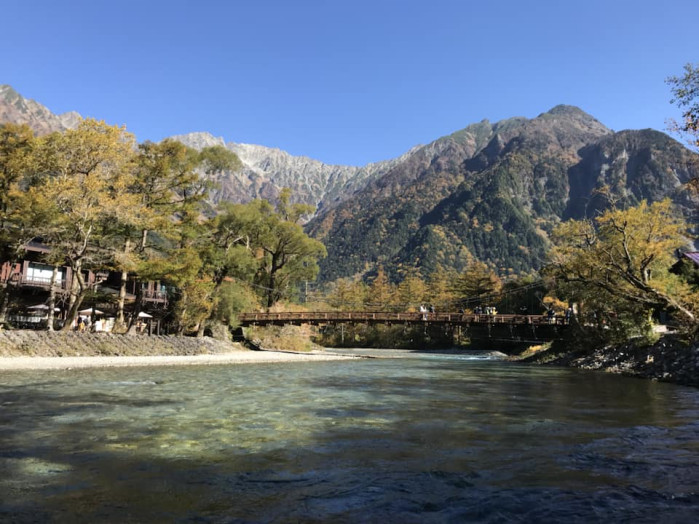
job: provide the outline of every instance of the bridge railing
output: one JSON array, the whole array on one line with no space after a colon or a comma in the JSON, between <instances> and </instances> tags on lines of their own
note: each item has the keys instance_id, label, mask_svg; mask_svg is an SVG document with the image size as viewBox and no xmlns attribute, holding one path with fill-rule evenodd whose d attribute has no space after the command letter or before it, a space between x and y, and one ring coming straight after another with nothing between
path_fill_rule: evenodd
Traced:
<instances>
[{"instance_id":1,"label":"bridge railing","mask_svg":"<svg viewBox=\"0 0 699 524\"><path fill-rule=\"evenodd\" d=\"M359 312L332 311L328 312L286 312L264 313L251 312L238 314L241 323L246 324L288 323L359 322L397 323L404 322L416 323L421 321L435 323L469 324L473 323L514 324L528 324L537 325L548 324L563 325L567 323L566 319L561 316L550 317L545 315L495 314L496 315L480 314L444 313L422 313L404 312L400 313L386 312Z\"/></svg>"}]
</instances>

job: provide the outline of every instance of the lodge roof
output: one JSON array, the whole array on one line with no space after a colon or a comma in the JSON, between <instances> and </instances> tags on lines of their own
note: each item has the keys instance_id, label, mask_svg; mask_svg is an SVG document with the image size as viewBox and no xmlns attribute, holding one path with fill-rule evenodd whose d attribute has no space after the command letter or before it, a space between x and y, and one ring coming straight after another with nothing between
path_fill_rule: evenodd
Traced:
<instances>
[{"instance_id":1,"label":"lodge roof","mask_svg":"<svg viewBox=\"0 0 699 524\"><path fill-rule=\"evenodd\" d=\"M687 253L683 253L683 255L691 260L697 265L699 266L699 252L685 252Z\"/></svg>"},{"instance_id":2,"label":"lodge roof","mask_svg":"<svg viewBox=\"0 0 699 524\"><path fill-rule=\"evenodd\" d=\"M27 242L24 247L26 251L38 252L43 253L48 253L51 251L49 246L46 245L39 241L35 240L30 240L32 241Z\"/></svg>"}]
</instances>

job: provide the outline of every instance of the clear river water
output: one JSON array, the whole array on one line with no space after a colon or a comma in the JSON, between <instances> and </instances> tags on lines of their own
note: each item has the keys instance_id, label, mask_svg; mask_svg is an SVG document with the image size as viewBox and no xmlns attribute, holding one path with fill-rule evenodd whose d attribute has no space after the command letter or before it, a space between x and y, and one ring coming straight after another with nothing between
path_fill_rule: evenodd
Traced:
<instances>
[{"instance_id":1,"label":"clear river water","mask_svg":"<svg viewBox=\"0 0 699 524\"><path fill-rule=\"evenodd\" d=\"M529 366L448 353L389 352L397 358L284 364L123 368L51 371L13 371L0 374L0 522L382 522L696 522L699 517L699 389L577 370Z\"/></svg>"}]
</instances>

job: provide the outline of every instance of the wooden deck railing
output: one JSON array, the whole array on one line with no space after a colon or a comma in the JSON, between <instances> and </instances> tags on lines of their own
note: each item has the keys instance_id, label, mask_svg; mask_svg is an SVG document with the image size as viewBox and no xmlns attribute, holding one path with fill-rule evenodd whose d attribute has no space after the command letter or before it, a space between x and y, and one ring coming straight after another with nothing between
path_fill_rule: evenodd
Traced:
<instances>
[{"instance_id":1,"label":"wooden deck railing","mask_svg":"<svg viewBox=\"0 0 699 524\"><path fill-rule=\"evenodd\" d=\"M20 273L13 273L10 277L9 284L19 286L25 286L45 288L50 288L51 282L51 277L42 277L25 275ZM56 280L55 285L55 289L66 289L66 282L64 279Z\"/></svg>"}]
</instances>

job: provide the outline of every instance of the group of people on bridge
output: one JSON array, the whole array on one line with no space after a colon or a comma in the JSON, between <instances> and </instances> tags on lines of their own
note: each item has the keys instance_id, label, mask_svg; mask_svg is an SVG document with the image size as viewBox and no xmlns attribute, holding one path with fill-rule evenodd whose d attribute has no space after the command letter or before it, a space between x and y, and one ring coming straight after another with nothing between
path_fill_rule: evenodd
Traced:
<instances>
[{"instance_id":1,"label":"group of people on bridge","mask_svg":"<svg viewBox=\"0 0 699 524\"><path fill-rule=\"evenodd\" d=\"M474 314L479 315L485 314L486 315L490 315L492 316L497 315L497 310L495 307L491 306L479 306L481 305L474 307Z\"/></svg>"},{"instance_id":2,"label":"group of people on bridge","mask_svg":"<svg viewBox=\"0 0 699 524\"><path fill-rule=\"evenodd\" d=\"M423 304L419 305L419 310L422 315L422 319L426 321L427 319L428 321L428 312L433 314L437 311L433 305L427 306Z\"/></svg>"}]
</instances>

